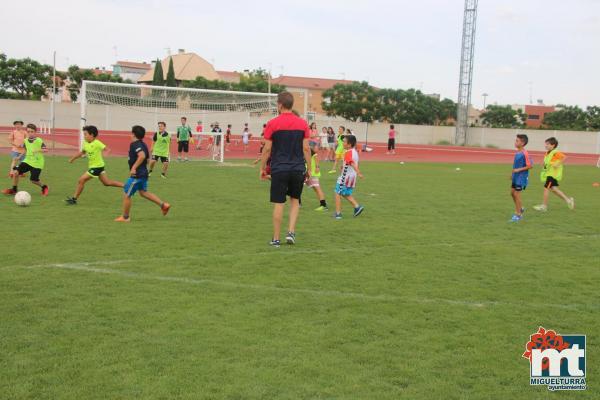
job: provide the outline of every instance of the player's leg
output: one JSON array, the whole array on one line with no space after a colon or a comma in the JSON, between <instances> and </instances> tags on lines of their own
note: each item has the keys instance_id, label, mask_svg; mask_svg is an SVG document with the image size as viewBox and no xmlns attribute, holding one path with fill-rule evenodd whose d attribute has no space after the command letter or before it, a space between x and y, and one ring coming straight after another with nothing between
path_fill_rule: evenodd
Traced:
<instances>
[{"instance_id":1,"label":"player's leg","mask_svg":"<svg viewBox=\"0 0 600 400\"><path fill-rule=\"evenodd\" d=\"M101 182L104 186L111 187L118 187L123 188L124 184L121 182L109 179L106 173L106 172L103 171L98 177Z\"/></svg>"},{"instance_id":2,"label":"player's leg","mask_svg":"<svg viewBox=\"0 0 600 400\"><path fill-rule=\"evenodd\" d=\"M327 210L327 204L326 202L324 193L321 188L320 185L316 185L312 187L319 200L320 204L320 206L315 210L318 211L323 211Z\"/></svg>"},{"instance_id":3,"label":"player's leg","mask_svg":"<svg viewBox=\"0 0 600 400\"><path fill-rule=\"evenodd\" d=\"M166 177L167 172L169 167L169 160L167 157L165 162L165 160L163 160L162 165L162 176Z\"/></svg>"},{"instance_id":4,"label":"player's leg","mask_svg":"<svg viewBox=\"0 0 600 400\"><path fill-rule=\"evenodd\" d=\"M43 183L40 179L40 175L42 171L41 169L35 168L31 168L30 175L30 179L31 183L41 188L41 193L44 197L48 195L48 186Z\"/></svg>"},{"instance_id":5,"label":"player's leg","mask_svg":"<svg viewBox=\"0 0 600 400\"><path fill-rule=\"evenodd\" d=\"M183 145L181 141L178 141L177 144L177 161L181 161L182 154L183 150Z\"/></svg>"},{"instance_id":6,"label":"player's leg","mask_svg":"<svg viewBox=\"0 0 600 400\"><path fill-rule=\"evenodd\" d=\"M159 197L152 193L145 190L140 189L139 192L141 197L142 197L156 204L160 207L163 214L164 215L166 215L171 207L169 203L162 201Z\"/></svg>"},{"instance_id":7,"label":"player's leg","mask_svg":"<svg viewBox=\"0 0 600 400\"><path fill-rule=\"evenodd\" d=\"M304 182L305 176L303 172L295 172L290 174L288 182L288 191L290 198L290 205L288 227L288 232L286 236L286 240L288 244L295 244L296 239L295 230L301 205L301 197L304 186Z\"/></svg>"},{"instance_id":8,"label":"player's leg","mask_svg":"<svg viewBox=\"0 0 600 400\"><path fill-rule=\"evenodd\" d=\"M280 242L281 226L282 221L285 203L275 203L274 205L272 218L273 226L273 239L272 237L273 242Z\"/></svg>"},{"instance_id":9,"label":"player's leg","mask_svg":"<svg viewBox=\"0 0 600 400\"><path fill-rule=\"evenodd\" d=\"M150 175L153 171L155 165L157 161L156 160L155 156L152 156L151 160L150 161L148 167Z\"/></svg>"},{"instance_id":10,"label":"player's leg","mask_svg":"<svg viewBox=\"0 0 600 400\"><path fill-rule=\"evenodd\" d=\"M188 161L189 143L189 141L185 141L183 146L184 156L184 161Z\"/></svg>"},{"instance_id":11,"label":"player's leg","mask_svg":"<svg viewBox=\"0 0 600 400\"><path fill-rule=\"evenodd\" d=\"M551 189L552 193L566 202L570 209L574 209L575 207L574 202L574 198L571 197L571 198L564 194L558 187L559 186L553 186Z\"/></svg>"},{"instance_id":12,"label":"player's leg","mask_svg":"<svg viewBox=\"0 0 600 400\"><path fill-rule=\"evenodd\" d=\"M91 177L90 174L86 172L78 179L78 182L76 190L73 196L73 199L77 200L83 191L85 185L88 181L92 179L92 175Z\"/></svg>"}]
</instances>

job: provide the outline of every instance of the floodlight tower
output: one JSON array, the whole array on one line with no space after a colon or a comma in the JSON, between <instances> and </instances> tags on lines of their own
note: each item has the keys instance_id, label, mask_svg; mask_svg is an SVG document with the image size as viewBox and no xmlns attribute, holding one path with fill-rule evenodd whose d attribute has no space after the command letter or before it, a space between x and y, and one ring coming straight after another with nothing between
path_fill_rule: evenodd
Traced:
<instances>
[{"instance_id":1,"label":"floodlight tower","mask_svg":"<svg viewBox=\"0 0 600 400\"><path fill-rule=\"evenodd\" d=\"M457 121L455 139L455 145L466 145L468 126L468 117L469 107L471 100L475 38L478 0L465 0L462 41L459 83L459 89L457 109Z\"/></svg>"}]
</instances>

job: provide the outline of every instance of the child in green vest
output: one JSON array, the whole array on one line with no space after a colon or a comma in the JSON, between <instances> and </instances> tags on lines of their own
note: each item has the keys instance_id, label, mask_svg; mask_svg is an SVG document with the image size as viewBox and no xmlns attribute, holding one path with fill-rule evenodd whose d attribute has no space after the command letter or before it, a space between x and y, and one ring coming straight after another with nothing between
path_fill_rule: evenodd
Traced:
<instances>
[{"instance_id":1,"label":"child in green vest","mask_svg":"<svg viewBox=\"0 0 600 400\"><path fill-rule=\"evenodd\" d=\"M3 190L2 193L9 195L15 195L18 191L18 182L21 175L30 172L30 181L41 188L41 192L43 196L47 196L49 190L47 185L43 184L40 180L40 175L44 167L44 157L43 152L46 152L46 146L41 138L35 136L37 128L34 124L28 124L26 128L27 132L26 138L22 146L25 150L25 157L22 162L18 165L16 174L13 174L13 184L12 188Z\"/></svg>"},{"instance_id":2,"label":"child in green vest","mask_svg":"<svg viewBox=\"0 0 600 400\"><path fill-rule=\"evenodd\" d=\"M549 194L551 192L565 201L569 209L573 210L575 207L575 198L566 196L558 187L563 175L563 165L566 158L565 154L557 150L558 142L555 137L550 137L545 142L546 154L544 158L544 165L541 174L541 180L544 184L543 204L534 206L534 210L545 212L548 208Z\"/></svg>"},{"instance_id":3,"label":"child in green vest","mask_svg":"<svg viewBox=\"0 0 600 400\"><path fill-rule=\"evenodd\" d=\"M170 145L171 139L170 135L166 130L166 122L158 122L158 132L155 133L153 137L153 142L151 149L152 158L149 163L149 172L150 176L157 161L161 161L162 167L161 177L166 179L166 174L168 170L170 158Z\"/></svg>"},{"instance_id":4,"label":"child in green vest","mask_svg":"<svg viewBox=\"0 0 600 400\"><path fill-rule=\"evenodd\" d=\"M317 152L318 143L311 143L310 147L311 155L311 169L310 178L305 182L306 186L313 189L319 200L320 206L314 210L316 211L327 211L328 209L324 194L320 186L319 180L321 175L319 163L319 156Z\"/></svg>"},{"instance_id":5,"label":"child in green vest","mask_svg":"<svg viewBox=\"0 0 600 400\"><path fill-rule=\"evenodd\" d=\"M80 157L87 156L88 162L88 170L79 178L76 190L73 196L69 197L65 200L67 205L76 205L86 183L93 178L98 178L103 185L109 187L118 187L122 188L124 186L122 182L114 181L109 179L105 170L105 163L103 157L103 152L109 153L110 149L103 143L97 139L98 134L98 130L96 126L90 125L83 127L84 139L82 150L70 159L69 162L72 163Z\"/></svg>"}]
</instances>

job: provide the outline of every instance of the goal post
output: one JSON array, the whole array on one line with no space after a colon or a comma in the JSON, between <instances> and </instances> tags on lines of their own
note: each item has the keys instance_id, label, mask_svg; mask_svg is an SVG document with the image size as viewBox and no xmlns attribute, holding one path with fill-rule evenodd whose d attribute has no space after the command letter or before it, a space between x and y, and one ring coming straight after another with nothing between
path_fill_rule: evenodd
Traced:
<instances>
[{"instance_id":1,"label":"goal post","mask_svg":"<svg viewBox=\"0 0 600 400\"><path fill-rule=\"evenodd\" d=\"M117 147L120 154L128 144L132 125L140 125L146 128L148 141L157 129L158 122L165 122L173 140L171 148L172 155L177 149L175 134L183 116L187 119L186 124L192 129L192 138L200 143L190 143L189 152L190 159L224 161L224 132L212 132L211 125L219 122L224 131L227 124L231 124L239 133L245 124L254 123L258 131L258 125L276 115L276 94L216 90L90 81L83 81L79 96L80 108L80 126L95 125L100 129L102 137L110 139L111 148ZM80 129L79 146L83 144L83 131Z\"/></svg>"}]
</instances>

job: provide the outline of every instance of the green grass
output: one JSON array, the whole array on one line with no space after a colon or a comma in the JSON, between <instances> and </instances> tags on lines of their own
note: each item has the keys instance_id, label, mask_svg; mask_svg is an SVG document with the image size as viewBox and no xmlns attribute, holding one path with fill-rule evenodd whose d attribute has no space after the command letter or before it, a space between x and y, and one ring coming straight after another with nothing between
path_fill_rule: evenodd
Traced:
<instances>
[{"instance_id":1,"label":"green grass","mask_svg":"<svg viewBox=\"0 0 600 400\"><path fill-rule=\"evenodd\" d=\"M65 158L49 158L42 177L51 187L50 197L44 199L25 180L20 188L34 193L31 208L17 208L9 198L0 199L3 240L0 268L0 398L19 399L483 399L599 398L600 322L600 235L599 190L590 184L600 180L600 170L592 167L567 167L563 189L577 199L577 211L570 211L554 197L546 215L528 211L523 223L508 224L513 206L509 194L508 165L463 165L459 173L454 165L363 163L364 180L359 182L355 196L367 209L361 217L338 221L312 210L318 205L313 193L306 193L297 231L298 245L272 249L266 245L271 233L268 183L258 181L258 170L241 166L218 167L205 163L174 164L169 179L152 178L149 189L174 205L166 219L153 204L135 197L131 225L113 223L120 210L121 191L91 182L75 208L63 204L86 165L68 165ZM588 335L587 392L550 394L545 387L529 387L529 362L521 357L529 337L540 325L560 332ZM536 171L523 198L528 209L542 198ZM122 179L127 172L124 159L109 159L107 170L111 178ZM322 182L331 203L335 177L325 174Z\"/></svg>"}]
</instances>

